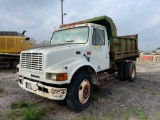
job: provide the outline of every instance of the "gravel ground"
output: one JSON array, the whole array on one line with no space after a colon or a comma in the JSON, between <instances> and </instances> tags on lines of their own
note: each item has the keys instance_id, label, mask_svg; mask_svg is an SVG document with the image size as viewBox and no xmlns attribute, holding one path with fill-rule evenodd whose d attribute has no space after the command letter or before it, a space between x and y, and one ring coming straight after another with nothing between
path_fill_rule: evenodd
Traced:
<instances>
[{"instance_id":1,"label":"gravel ground","mask_svg":"<svg viewBox=\"0 0 160 120\"><path fill-rule=\"evenodd\" d=\"M68 119L75 120L86 120L90 119L97 120L136 120L141 118L140 115L146 117L143 119L156 120L160 120L160 63L150 62L137 62L137 78L135 82L131 83L124 81L119 81L117 73L115 73L113 78L114 83L107 88L99 91L94 95L96 96L93 100L89 108L83 111L84 112L77 113L69 109L65 103L49 100L38 96L23 90L19 87L16 81L16 74L11 70L0 70L0 86L4 87L4 92L0 94L0 113L4 113L10 109L10 104L15 101L20 100L25 100L35 102L40 106L45 107L48 112L44 118L46 120L64 120Z\"/></svg>"}]
</instances>

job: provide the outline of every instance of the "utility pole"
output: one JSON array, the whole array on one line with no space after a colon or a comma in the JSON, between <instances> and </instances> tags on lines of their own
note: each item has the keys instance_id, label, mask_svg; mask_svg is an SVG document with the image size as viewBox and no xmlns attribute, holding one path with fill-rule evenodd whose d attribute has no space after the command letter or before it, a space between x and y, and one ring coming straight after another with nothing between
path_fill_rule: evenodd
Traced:
<instances>
[{"instance_id":1,"label":"utility pole","mask_svg":"<svg viewBox=\"0 0 160 120\"><path fill-rule=\"evenodd\" d=\"M61 0L61 14L62 26L63 24L63 1L65 0Z\"/></svg>"}]
</instances>

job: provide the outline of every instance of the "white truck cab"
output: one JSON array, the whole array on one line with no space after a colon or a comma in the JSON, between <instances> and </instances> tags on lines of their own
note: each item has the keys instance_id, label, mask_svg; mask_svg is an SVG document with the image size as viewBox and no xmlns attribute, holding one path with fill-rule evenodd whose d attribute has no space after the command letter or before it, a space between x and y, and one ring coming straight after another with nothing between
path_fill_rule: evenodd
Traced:
<instances>
[{"instance_id":1,"label":"white truck cab","mask_svg":"<svg viewBox=\"0 0 160 120\"><path fill-rule=\"evenodd\" d=\"M97 76L96 72L102 71L109 68L109 43L107 35L106 28L103 26L91 23L76 25L70 28L61 29L54 32L51 41L51 46L47 47L35 48L21 52L20 59L20 64L16 67L18 67L18 77L19 75L18 82L20 87L26 90L44 97L51 99L57 100L61 100L65 99L67 92L67 87L62 87L68 84L70 84L72 79L76 72L80 69L88 69L90 72L93 79L93 84L98 84Z\"/></svg>"}]
</instances>

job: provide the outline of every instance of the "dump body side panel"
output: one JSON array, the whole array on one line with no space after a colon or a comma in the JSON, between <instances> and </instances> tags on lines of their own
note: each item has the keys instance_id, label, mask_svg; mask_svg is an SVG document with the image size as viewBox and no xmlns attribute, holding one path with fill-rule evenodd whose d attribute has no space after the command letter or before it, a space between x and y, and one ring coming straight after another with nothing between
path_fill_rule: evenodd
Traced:
<instances>
[{"instance_id":1,"label":"dump body side panel","mask_svg":"<svg viewBox=\"0 0 160 120\"><path fill-rule=\"evenodd\" d=\"M130 35L128 36L114 36L113 39L113 44L110 53L112 61L113 59L116 62L124 60L130 60L130 59L134 60L139 56L138 43L138 35Z\"/></svg>"}]
</instances>

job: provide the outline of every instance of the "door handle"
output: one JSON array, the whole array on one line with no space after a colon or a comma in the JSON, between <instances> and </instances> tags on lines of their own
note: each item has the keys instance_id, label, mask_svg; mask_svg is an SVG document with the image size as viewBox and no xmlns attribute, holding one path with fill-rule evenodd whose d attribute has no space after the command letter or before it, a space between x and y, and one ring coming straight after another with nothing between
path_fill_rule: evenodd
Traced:
<instances>
[{"instance_id":1,"label":"door handle","mask_svg":"<svg viewBox=\"0 0 160 120\"><path fill-rule=\"evenodd\" d=\"M106 55L106 59L108 59L108 54L106 52L105 57Z\"/></svg>"}]
</instances>

